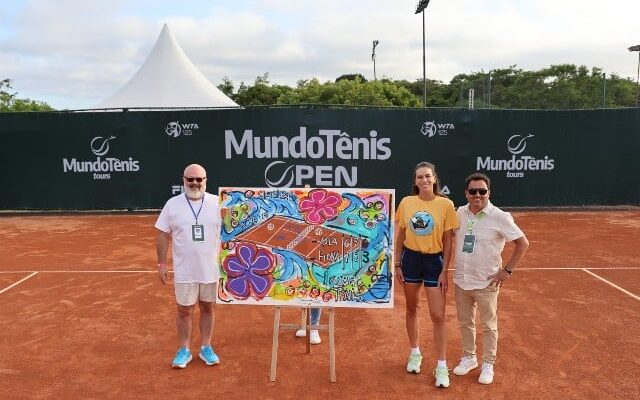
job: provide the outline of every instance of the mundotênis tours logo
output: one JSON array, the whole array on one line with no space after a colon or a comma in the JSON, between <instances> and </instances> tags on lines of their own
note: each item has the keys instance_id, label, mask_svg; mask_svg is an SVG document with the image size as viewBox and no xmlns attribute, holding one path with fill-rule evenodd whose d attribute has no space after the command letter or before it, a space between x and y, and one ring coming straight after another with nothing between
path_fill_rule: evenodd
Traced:
<instances>
[{"instance_id":1,"label":"mundot\u00eanis tours logo","mask_svg":"<svg viewBox=\"0 0 640 400\"><path fill-rule=\"evenodd\" d=\"M528 140L536 136L532 134L524 135L517 134L509 137L506 143L506 148L511 155L511 159L494 159L490 156L483 157L479 156L476 161L476 169L479 171L505 171L507 178L524 178L526 172L539 171L552 171L555 167L555 160L546 155L542 158L526 155L520 155L525 152Z\"/></svg>"},{"instance_id":2,"label":"mundot\u00eanis tours logo","mask_svg":"<svg viewBox=\"0 0 640 400\"><path fill-rule=\"evenodd\" d=\"M134 160L131 156L124 160L113 157L102 157L109 153L111 146L111 141L115 140L117 136L95 136L89 143L89 147L92 153L96 156L96 160L79 160L75 157L71 158L63 158L63 173L92 173L93 180L106 180L111 179L111 173L128 172L136 172L140 170L140 161Z\"/></svg>"}]
</instances>

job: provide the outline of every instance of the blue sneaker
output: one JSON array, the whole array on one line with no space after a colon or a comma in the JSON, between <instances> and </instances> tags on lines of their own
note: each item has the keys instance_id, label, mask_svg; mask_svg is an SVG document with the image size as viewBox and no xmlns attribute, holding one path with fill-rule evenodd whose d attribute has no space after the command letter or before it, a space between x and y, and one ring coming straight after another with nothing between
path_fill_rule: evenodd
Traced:
<instances>
[{"instance_id":1,"label":"blue sneaker","mask_svg":"<svg viewBox=\"0 0 640 400\"><path fill-rule=\"evenodd\" d=\"M204 361L206 365L212 365L219 364L220 360L218 356L210 345L205 345L207 346L202 346L199 353L199 358L203 360Z\"/></svg>"},{"instance_id":2,"label":"blue sneaker","mask_svg":"<svg viewBox=\"0 0 640 400\"><path fill-rule=\"evenodd\" d=\"M175 368L185 368L188 363L192 360L192 356L190 352L187 348L183 347L180 347L173 361L172 362L172 367Z\"/></svg>"}]
</instances>

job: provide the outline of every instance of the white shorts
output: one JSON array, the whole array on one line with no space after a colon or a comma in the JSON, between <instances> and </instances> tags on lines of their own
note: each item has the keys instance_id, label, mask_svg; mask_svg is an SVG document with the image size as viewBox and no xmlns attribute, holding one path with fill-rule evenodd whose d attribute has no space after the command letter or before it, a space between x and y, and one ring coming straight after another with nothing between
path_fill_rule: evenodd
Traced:
<instances>
[{"instance_id":1,"label":"white shorts","mask_svg":"<svg viewBox=\"0 0 640 400\"><path fill-rule=\"evenodd\" d=\"M205 284L199 283L174 283L174 287L177 304L183 306L191 306L195 304L199 301L215 303L217 295L217 282Z\"/></svg>"}]
</instances>

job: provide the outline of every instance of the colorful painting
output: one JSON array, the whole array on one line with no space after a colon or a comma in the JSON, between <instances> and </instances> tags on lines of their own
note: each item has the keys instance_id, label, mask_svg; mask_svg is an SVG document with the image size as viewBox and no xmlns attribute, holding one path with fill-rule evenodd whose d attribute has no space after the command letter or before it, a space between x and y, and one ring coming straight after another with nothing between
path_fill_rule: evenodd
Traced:
<instances>
[{"instance_id":1,"label":"colorful painting","mask_svg":"<svg viewBox=\"0 0 640 400\"><path fill-rule=\"evenodd\" d=\"M393 308L393 284L391 262L393 251L393 239L394 191L373 189L344 189L308 188L302 189L248 188L221 188L219 194L222 216L220 262L221 276L218 293L219 303L337 307Z\"/></svg>"}]
</instances>

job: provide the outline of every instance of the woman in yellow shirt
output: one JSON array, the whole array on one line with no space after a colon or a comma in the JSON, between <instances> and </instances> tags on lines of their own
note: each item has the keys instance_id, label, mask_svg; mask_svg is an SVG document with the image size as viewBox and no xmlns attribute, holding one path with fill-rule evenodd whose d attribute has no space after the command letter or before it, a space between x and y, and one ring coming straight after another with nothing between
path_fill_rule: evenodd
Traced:
<instances>
[{"instance_id":1,"label":"woman in yellow shirt","mask_svg":"<svg viewBox=\"0 0 640 400\"><path fill-rule=\"evenodd\" d=\"M448 369L446 363L446 341L445 302L447 287L447 269L451 260L453 236L454 229L458 228L458 221L453 202L441 194L439 182L434 164L422 161L414 169L412 195L402 199L397 209L395 218L398 229L396 241L396 277L403 286L406 300L406 328L412 350L408 361L407 372L419 374L422 358L419 346L419 324L417 312L421 295L421 286L425 287L431 320L433 324L434 339L438 360L434 373L436 386L445 388L449 386Z\"/></svg>"}]
</instances>

